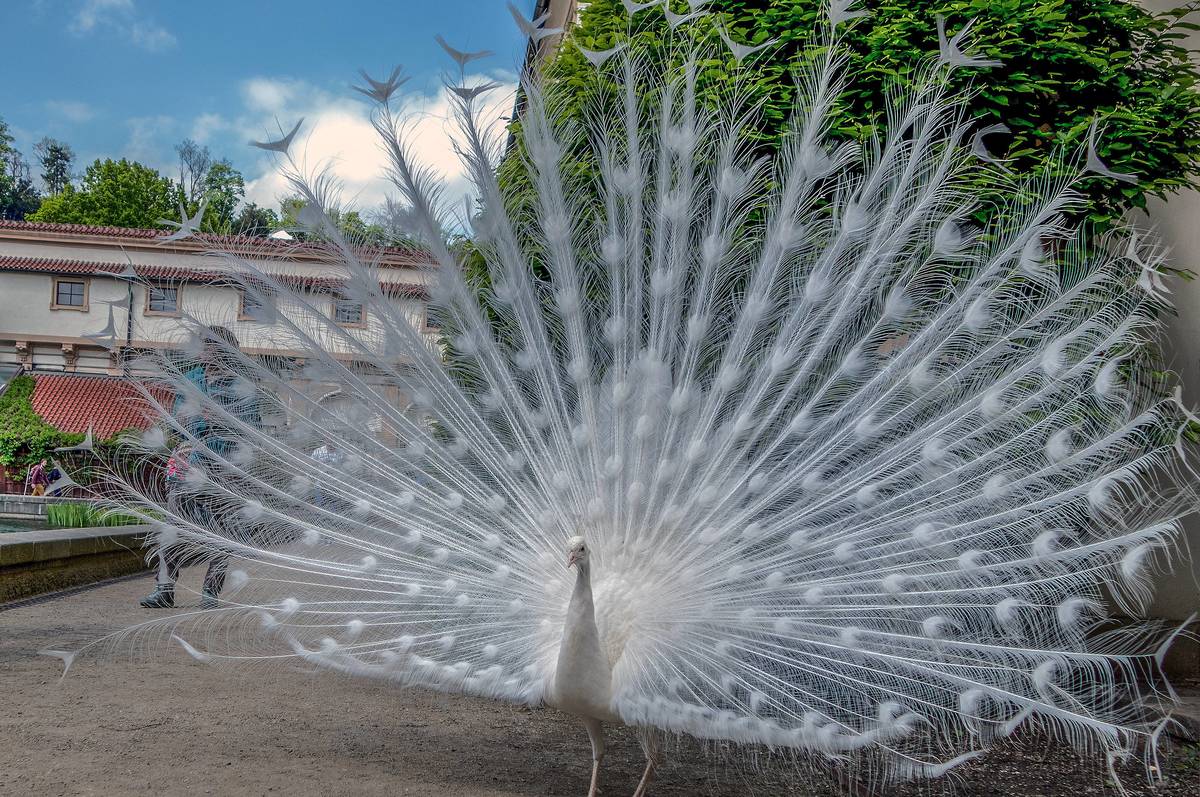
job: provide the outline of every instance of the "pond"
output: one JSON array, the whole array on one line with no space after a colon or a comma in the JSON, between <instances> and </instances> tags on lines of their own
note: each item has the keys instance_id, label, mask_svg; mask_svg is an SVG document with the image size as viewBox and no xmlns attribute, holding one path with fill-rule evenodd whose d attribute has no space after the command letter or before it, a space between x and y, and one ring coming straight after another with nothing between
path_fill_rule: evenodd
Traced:
<instances>
[{"instance_id":1,"label":"pond","mask_svg":"<svg viewBox=\"0 0 1200 797\"><path fill-rule=\"evenodd\" d=\"M43 518L31 518L27 519L23 518L18 519L0 517L0 533L11 532L44 530L58 527L51 524Z\"/></svg>"}]
</instances>

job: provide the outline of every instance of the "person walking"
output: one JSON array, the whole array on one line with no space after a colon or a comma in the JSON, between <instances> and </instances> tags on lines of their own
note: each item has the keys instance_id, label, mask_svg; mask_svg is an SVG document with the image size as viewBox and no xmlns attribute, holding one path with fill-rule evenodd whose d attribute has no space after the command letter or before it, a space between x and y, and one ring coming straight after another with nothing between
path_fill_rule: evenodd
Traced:
<instances>
[{"instance_id":1,"label":"person walking","mask_svg":"<svg viewBox=\"0 0 1200 797\"><path fill-rule=\"evenodd\" d=\"M344 461L344 452L338 447L337 440L331 436L327 438L325 443L311 452L310 458L321 465L326 471L340 469ZM314 497L314 504L320 508L332 511L337 511L337 502L318 487L316 487Z\"/></svg>"},{"instance_id":2,"label":"person walking","mask_svg":"<svg viewBox=\"0 0 1200 797\"><path fill-rule=\"evenodd\" d=\"M27 481L31 488L32 495L37 496L41 496L45 494L47 486L50 484L50 479L47 473L47 460L43 459L39 462L34 464L31 468L27 477Z\"/></svg>"},{"instance_id":3,"label":"person walking","mask_svg":"<svg viewBox=\"0 0 1200 797\"><path fill-rule=\"evenodd\" d=\"M193 467L219 468L219 462L230 454L233 446L231 430L225 430L218 419L193 415L181 420L194 446L178 448L168 464L167 485L168 509L171 513L193 521L200 526L209 526L223 515L213 496L184 490L182 480L187 470ZM248 397L238 390L238 364L234 353L240 347L236 336L224 326L208 327L199 361L185 373L185 378L199 390L221 405L234 418L255 428L261 428L261 413L257 396ZM186 545L168 543L160 546L158 553L159 565L156 589L139 602L143 608L170 608L174 606L175 587L181 567L190 562ZM228 553L211 554L202 588L201 609L216 609L228 566ZM177 394L172 413L179 416L185 396Z\"/></svg>"}]
</instances>

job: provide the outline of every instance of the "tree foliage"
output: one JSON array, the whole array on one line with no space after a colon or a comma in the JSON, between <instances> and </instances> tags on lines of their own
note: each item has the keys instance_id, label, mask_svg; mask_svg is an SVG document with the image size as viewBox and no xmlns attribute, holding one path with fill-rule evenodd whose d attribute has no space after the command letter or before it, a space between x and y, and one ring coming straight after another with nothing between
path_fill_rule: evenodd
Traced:
<instances>
[{"instance_id":1,"label":"tree foliage","mask_svg":"<svg viewBox=\"0 0 1200 797\"><path fill-rule=\"evenodd\" d=\"M78 189L69 186L59 195L46 198L37 212L27 217L31 221L55 222L133 228L163 228L162 219L172 219L178 216L176 201L177 193L173 182L147 166L124 159L117 161L107 159L96 161L86 169Z\"/></svg>"},{"instance_id":2,"label":"tree foliage","mask_svg":"<svg viewBox=\"0 0 1200 797\"><path fill-rule=\"evenodd\" d=\"M71 169L75 156L73 151L68 144L49 137L43 137L34 147L35 154L42 169L41 175L45 189L52 196L62 193L71 182Z\"/></svg>"},{"instance_id":3,"label":"tree foliage","mask_svg":"<svg viewBox=\"0 0 1200 797\"><path fill-rule=\"evenodd\" d=\"M207 146L201 145L189 138L174 147L179 159L179 177L178 184L184 203L188 205L197 205L207 190L207 179L214 162L211 152Z\"/></svg>"},{"instance_id":4,"label":"tree foliage","mask_svg":"<svg viewBox=\"0 0 1200 797\"><path fill-rule=\"evenodd\" d=\"M866 0L858 5L871 14L842 29L852 79L835 113L833 134L863 141L884 124L887 93L910 82L922 63L938 52L936 15L944 14L951 34L973 19L972 53L1003 63L988 70L956 70L951 77L951 89L974 92L968 110L980 126L1003 121L1013 132L989 137L987 146L1017 172L1062 177L1070 166L1049 156L1059 147L1071 152L1082 145L1092 121L1098 118L1103 128L1097 151L1113 169L1138 175L1136 187L1096 177L1085 184L1091 222L1106 227L1131 208L1144 208L1148 196L1162 196L1194 181L1200 170L1200 93L1188 51L1178 43L1192 23L1179 21L1183 10L1156 16L1124 0ZM758 132L764 146L776 148L787 131L797 60L814 46L814 32L824 27L824 0L713 0L706 6L738 42L753 44L776 38L778 45L752 60L756 75L750 90L764 105ZM609 47L628 36L629 18L621 0L596 0L583 10L581 22L547 72L547 83L563 100L568 113L578 112L581 97L596 89L595 71L574 45L598 51ZM666 27L661 8L638 13L633 34L651 44L665 40ZM702 80L711 87L730 81L735 64L727 50L720 49L717 56L703 65ZM671 0L677 11L686 10L682 0Z\"/></svg>"},{"instance_id":5,"label":"tree foliage","mask_svg":"<svg viewBox=\"0 0 1200 797\"><path fill-rule=\"evenodd\" d=\"M0 118L0 218L20 220L38 208L41 198L33 182L28 165L23 158L22 153L13 146L14 140L6 123Z\"/></svg>"},{"instance_id":6,"label":"tree foliage","mask_svg":"<svg viewBox=\"0 0 1200 797\"><path fill-rule=\"evenodd\" d=\"M280 220L278 215L274 210L249 202L244 205L231 224L231 234L264 237L269 235L280 227Z\"/></svg>"},{"instance_id":7,"label":"tree foliage","mask_svg":"<svg viewBox=\"0 0 1200 797\"><path fill-rule=\"evenodd\" d=\"M233 167L229 161L223 159L212 163L204 177L203 196L207 198L208 203L203 223L203 230L227 234L236 232L235 221L235 211L245 198L245 182L241 173Z\"/></svg>"},{"instance_id":8,"label":"tree foliage","mask_svg":"<svg viewBox=\"0 0 1200 797\"><path fill-rule=\"evenodd\" d=\"M325 212L341 234L351 243L364 246L384 246L393 244L392 236L381 224L364 220L359 211L339 208L326 208ZM280 200L280 226L300 240L319 237L319 233L302 218L306 202L301 196L295 195Z\"/></svg>"}]
</instances>

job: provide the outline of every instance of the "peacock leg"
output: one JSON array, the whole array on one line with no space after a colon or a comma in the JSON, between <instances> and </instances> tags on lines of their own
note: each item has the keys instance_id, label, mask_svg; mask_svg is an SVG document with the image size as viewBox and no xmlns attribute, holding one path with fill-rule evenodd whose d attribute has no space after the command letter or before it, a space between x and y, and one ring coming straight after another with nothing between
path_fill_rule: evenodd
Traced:
<instances>
[{"instance_id":1,"label":"peacock leg","mask_svg":"<svg viewBox=\"0 0 1200 797\"><path fill-rule=\"evenodd\" d=\"M655 730L648 728L641 728L639 732L639 741L647 759L646 768L632 797L645 797L654 772L661 759L661 754L658 735Z\"/></svg>"},{"instance_id":2,"label":"peacock leg","mask_svg":"<svg viewBox=\"0 0 1200 797\"><path fill-rule=\"evenodd\" d=\"M599 794L598 781L600 765L605 751L605 739L602 725L600 721L590 718L584 718L584 723L591 743L593 762L588 797L595 797Z\"/></svg>"}]
</instances>

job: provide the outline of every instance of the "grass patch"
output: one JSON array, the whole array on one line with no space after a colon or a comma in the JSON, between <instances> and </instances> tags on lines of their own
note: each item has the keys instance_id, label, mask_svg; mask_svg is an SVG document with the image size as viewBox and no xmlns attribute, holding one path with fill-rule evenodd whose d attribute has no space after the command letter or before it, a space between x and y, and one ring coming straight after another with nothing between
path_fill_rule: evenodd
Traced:
<instances>
[{"instance_id":1,"label":"grass patch","mask_svg":"<svg viewBox=\"0 0 1200 797\"><path fill-rule=\"evenodd\" d=\"M47 506L47 519L50 525L63 528L108 527L141 524L146 521L142 518L132 515L99 508L91 504L71 502L65 503L51 504Z\"/></svg>"}]
</instances>

